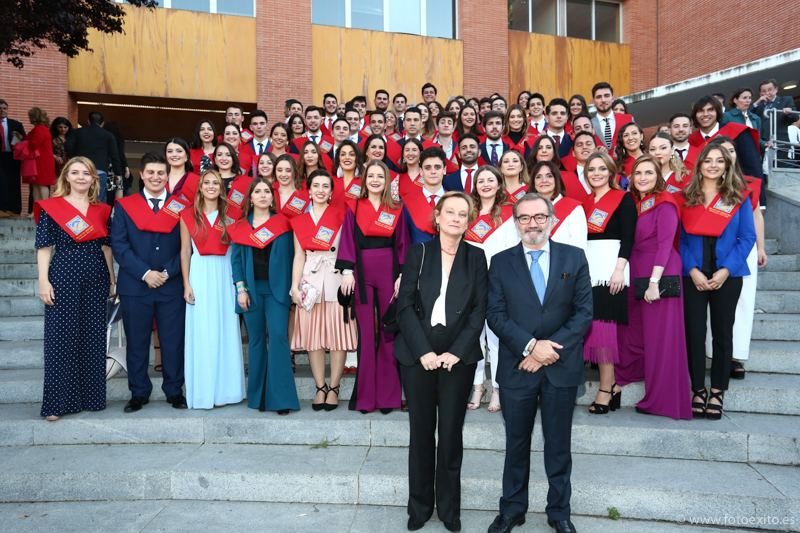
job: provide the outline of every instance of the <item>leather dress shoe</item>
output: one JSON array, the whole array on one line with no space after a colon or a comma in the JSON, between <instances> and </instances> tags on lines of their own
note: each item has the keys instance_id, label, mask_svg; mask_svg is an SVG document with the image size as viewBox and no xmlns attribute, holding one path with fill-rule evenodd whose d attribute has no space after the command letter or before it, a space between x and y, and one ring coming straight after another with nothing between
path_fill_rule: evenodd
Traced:
<instances>
[{"instance_id":1,"label":"leather dress shoe","mask_svg":"<svg viewBox=\"0 0 800 533\"><path fill-rule=\"evenodd\" d=\"M409 516L407 527L409 531L415 531L420 529L425 526L425 522L423 521L417 520L417 519L411 516Z\"/></svg>"},{"instance_id":2,"label":"leather dress shoe","mask_svg":"<svg viewBox=\"0 0 800 533\"><path fill-rule=\"evenodd\" d=\"M548 518L548 525L554 529L559 533L577 533L574 526L570 520L562 520L556 521Z\"/></svg>"},{"instance_id":3,"label":"leather dress shoe","mask_svg":"<svg viewBox=\"0 0 800 533\"><path fill-rule=\"evenodd\" d=\"M462 531L461 530L461 523L460 519L457 519L451 522L443 522L444 527L449 531L454 533Z\"/></svg>"},{"instance_id":4,"label":"leather dress shoe","mask_svg":"<svg viewBox=\"0 0 800 533\"><path fill-rule=\"evenodd\" d=\"M188 405L186 399L182 394L179 394L174 396L167 398L167 403L172 404L172 407L178 409L184 409L188 408Z\"/></svg>"},{"instance_id":5,"label":"leather dress shoe","mask_svg":"<svg viewBox=\"0 0 800 533\"><path fill-rule=\"evenodd\" d=\"M488 533L509 533L515 526L522 525L526 522L525 513L513 518L500 513L495 519L488 529Z\"/></svg>"},{"instance_id":6,"label":"leather dress shoe","mask_svg":"<svg viewBox=\"0 0 800 533\"><path fill-rule=\"evenodd\" d=\"M149 399L145 397L137 396L132 396L131 398L124 408L124 412L130 413L131 412L135 412L141 410L142 406L149 403Z\"/></svg>"}]
</instances>

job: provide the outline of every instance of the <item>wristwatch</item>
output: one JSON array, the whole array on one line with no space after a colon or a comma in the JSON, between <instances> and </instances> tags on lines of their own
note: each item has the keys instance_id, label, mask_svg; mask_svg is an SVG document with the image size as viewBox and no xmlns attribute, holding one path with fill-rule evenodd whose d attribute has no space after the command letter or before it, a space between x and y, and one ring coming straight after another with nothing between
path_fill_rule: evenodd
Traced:
<instances>
[{"instance_id":1,"label":"wristwatch","mask_svg":"<svg viewBox=\"0 0 800 533\"><path fill-rule=\"evenodd\" d=\"M342 272L343 275L351 275L353 274L353 270L347 269L343 269Z\"/></svg>"},{"instance_id":2,"label":"wristwatch","mask_svg":"<svg viewBox=\"0 0 800 533\"><path fill-rule=\"evenodd\" d=\"M660 278L651 277L650 280L649 278L650 283L654 283L658 285L660 282Z\"/></svg>"}]
</instances>

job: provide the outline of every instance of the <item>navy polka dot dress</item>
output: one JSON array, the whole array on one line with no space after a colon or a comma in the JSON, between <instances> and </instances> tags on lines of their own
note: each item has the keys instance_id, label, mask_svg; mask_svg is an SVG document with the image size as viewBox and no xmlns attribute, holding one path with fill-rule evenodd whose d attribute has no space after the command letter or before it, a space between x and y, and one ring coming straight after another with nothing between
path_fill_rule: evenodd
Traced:
<instances>
[{"instance_id":1,"label":"navy polka dot dress","mask_svg":"<svg viewBox=\"0 0 800 533\"><path fill-rule=\"evenodd\" d=\"M77 243L43 209L37 227L35 248L54 246L49 272L49 279L55 295L55 306L45 306L44 337L44 357L45 375L41 416L59 416L84 410L103 410L106 406L105 360L107 351L106 342L106 301L110 288L110 278L106 261L101 246L111 246L110 237ZM107 223L109 235L111 230L111 217Z\"/></svg>"}]
</instances>

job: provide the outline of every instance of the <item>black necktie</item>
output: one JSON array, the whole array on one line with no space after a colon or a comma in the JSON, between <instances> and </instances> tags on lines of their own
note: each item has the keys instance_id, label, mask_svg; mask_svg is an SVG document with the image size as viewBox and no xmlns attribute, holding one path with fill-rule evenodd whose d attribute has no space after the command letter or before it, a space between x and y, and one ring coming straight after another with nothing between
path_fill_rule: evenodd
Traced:
<instances>
[{"instance_id":1,"label":"black necktie","mask_svg":"<svg viewBox=\"0 0 800 533\"><path fill-rule=\"evenodd\" d=\"M676 151L682 160L684 160L685 159L684 154L685 156L686 149L676 149Z\"/></svg>"},{"instance_id":2,"label":"black necktie","mask_svg":"<svg viewBox=\"0 0 800 533\"><path fill-rule=\"evenodd\" d=\"M158 198L150 198L150 201L153 205L153 211L154 213L158 213L159 209L159 204L161 200Z\"/></svg>"},{"instance_id":3,"label":"black necktie","mask_svg":"<svg viewBox=\"0 0 800 533\"><path fill-rule=\"evenodd\" d=\"M258 153L259 155L263 154L263 143L258 142Z\"/></svg>"}]
</instances>

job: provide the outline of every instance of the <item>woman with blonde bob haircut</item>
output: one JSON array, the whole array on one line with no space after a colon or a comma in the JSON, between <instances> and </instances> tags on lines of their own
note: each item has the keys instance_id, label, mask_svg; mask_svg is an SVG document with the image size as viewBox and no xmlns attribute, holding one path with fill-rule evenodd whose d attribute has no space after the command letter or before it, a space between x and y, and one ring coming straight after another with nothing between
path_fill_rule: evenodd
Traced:
<instances>
[{"instance_id":1,"label":"woman with blonde bob haircut","mask_svg":"<svg viewBox=\"0 0 800 533\"><path fill-rule=\"evenodd\" d=\"M465 402L474 379L477 363L483 356L480 339L485 324L488 295L488 273L484 251L463 242L471 220L472 200L462 192L450 191L441 196L433 210L437 235L427 242L414 244L409 248L397 301L397 321L400 331L395 340L395 356L400 363L403 386L409 405L410 424L408 530L418 530L431 518L435 506L439 518L449 531L460 531L460 476L463 453L463 427L467 406ZM438 447L435 443L438 417Z\"/></svg>"},{"instance_id":2,"label":"woman with blonde bob haircut","mask_svg":"<svg viewBox=\"0 0 800 533\"><path fill-rule=\"evenodd\" d=\"M355 298L355 311L359 329L358 355L356 384L348 407L366 414L379 409L384 415L401 406L401 389L393 347L394 333L385 332L384 325L373 320L376 315L382 317L395 297L400 284L402 269L410 242L402 204L391 197L391 176L387 166L381 160L373 160L366 164L359 200L348 206L344 220L336 266L343 274L341 289L343 296Z\"/></svg>"},{"instance_id":3,"label":"woman with blonde bob haircut","mask_svg":"<svg viewBox=\"0 0 800 533\"><path fill-rule=\"evenodd\" d=\"M45 304L44 321L44 388L41 415L52 422L69 413L104 410L106 405L105 357L106 353L106 297L116 291L109 233L111 228L110 207L98 201L100 183L96 168L88 158L76 157L68 161L59 177L54 196L35 203L37 261L39 277L39 298Z\"/></svg>"},{"instance_id":4,"label":"woman with blonde bob haircut","mask_svg":"<svg viewBox=\"0 0 800 533\"><path fill-rule=\"evenodd\" d=\"M232 282L231 258L229 226L232 222L226 215L227 205L223 178L217 170L207 170L201 174L193 205L181 211L181 267L184 285L184 298L187 303L185 325L185 379L188 408L206 409L242 401L246 396L241 338L238 318L235 313L236 294Z\"/></svg>"},{"instance_id":5,"label":"woman with blonde bob haircut","mask_svg":"<svg viewBox=\"0 0 800 533\"><path fill-rule=\"evenodd\" d=\"M49 187L56 183L55 164L55 159L53 151L53 139L50 130L50 121L45 111L37 107L28 110L28 115L30 122L34 127L23 139L29 141L40 155L35 159L37 174L33 176L23 176L23 182L32 185L33 200L38 201L49 197Z\"/></svg>"}]
</instances>

